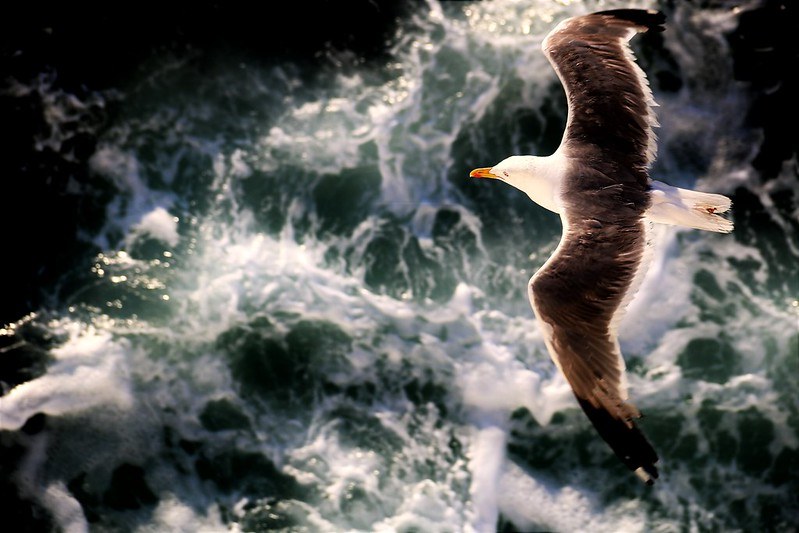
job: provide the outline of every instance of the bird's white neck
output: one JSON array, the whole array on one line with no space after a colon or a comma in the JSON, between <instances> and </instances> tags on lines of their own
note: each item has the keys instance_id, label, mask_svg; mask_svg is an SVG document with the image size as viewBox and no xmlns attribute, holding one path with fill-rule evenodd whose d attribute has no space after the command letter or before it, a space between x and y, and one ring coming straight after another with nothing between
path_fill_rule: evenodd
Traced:
<instances>
[{"instance_id":1,"label":"bird's white neck","mask_svg":"<svg viewBox=\"0 0 799 533\"><path fill-rule=\"evenodd\" d=\"M559 150L550 156L545 157L531 156L516 156L512 158L513 171L509 171L507 176L502 176L502 179L528 195L531 200L545 208L559 214L562 210L562 204L560 196L561 185L567 166L567 160Z\"/></svg>"}]
</instances>

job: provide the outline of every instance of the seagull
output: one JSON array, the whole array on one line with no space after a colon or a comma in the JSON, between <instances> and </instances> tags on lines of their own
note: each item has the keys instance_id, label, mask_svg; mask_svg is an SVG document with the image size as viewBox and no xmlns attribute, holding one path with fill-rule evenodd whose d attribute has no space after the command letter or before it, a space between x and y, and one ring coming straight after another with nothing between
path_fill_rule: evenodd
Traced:
<instances>
[{"instance_id":1,"label":"seagull","mask_svg":"<svg viewBox=\"0 0 799 533\"><path fill-rule=\"evenodd\" d=\"M657 106L644 73L636 63L628 42L638 33L664 30L665 15L655 10L619 9L578 16L561 21L543 40L542 49L562 83L568 102L567 126L558 149L550 156L513 155L492 167L474 169L469 176L501 180L526 193L533 202L560 215L563 233L555 252L530 279L527 292L550 357L567 380L582 410L619 459L644 482L650 486L658 476L656 451L633 421L642 415L628 399L625 367L616 333L624 311L640 285L652 242L653 223L666 224L725 233L732 231L733 223L719 215L729 210L732 201L722 195L676 188L650 178L648 170L655 158L657 145L653 127L658 126L653 107Z\"/></svg>"}]
</instances>

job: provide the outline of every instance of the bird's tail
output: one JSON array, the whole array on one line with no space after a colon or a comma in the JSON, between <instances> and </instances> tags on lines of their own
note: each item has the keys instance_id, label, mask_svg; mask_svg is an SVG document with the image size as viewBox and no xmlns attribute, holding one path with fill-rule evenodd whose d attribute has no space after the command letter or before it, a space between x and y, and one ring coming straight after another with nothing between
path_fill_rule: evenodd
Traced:
<instances>
[{"instance_id":1,"label":"bird's tail","mask_svg":"<svg viewBox=\"0 0 799 533\"><path fill-rule=\"evenodd\" d=\"M648 485L652 485L658 477L658 470L654 465L658 460L658 456L649 442L636 425L614 417L606 410L600 407L594 407L589 401L576 396L581 407L598 432L624 464Z\"/></svg>"},{"instance_id":2,"label":"bird's tail","mask_svg":"<svg viewBox=\"0 0 799 533\"><path fill-rule=\"evenodd\" d=\"M646 218L654 222L665 224L675 225L723 233L730 233L733 229L733 222L719 215L728 211L731 206L731 201L728 197L718 194L708 193L674 187L658 181L652 181L652 204L645 214Z\"/></svg>"}]
</instances>

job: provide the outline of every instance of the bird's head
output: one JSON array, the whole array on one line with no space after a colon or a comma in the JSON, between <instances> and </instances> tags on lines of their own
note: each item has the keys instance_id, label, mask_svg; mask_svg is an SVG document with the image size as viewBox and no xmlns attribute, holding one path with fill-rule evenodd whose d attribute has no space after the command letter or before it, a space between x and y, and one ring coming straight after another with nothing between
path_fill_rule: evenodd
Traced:
<instances>
[{"instance_id":1,"label":"bird's head","mask_svg":"<svg viewBox=\"0 0 799 533\"><path fill-rule=\"evenodd\" d=\"M559 169L553 166L555 162L553 157L519 156L511 156L492 167L477 168L469 173L471 178L488 178L501 180L524 192L534 201L540 205L555 212L559 212L556 195L560 184Z\"/></svg>"},{"instance_id":2,"label":"bird's head","mask_svg":"<svg viewBox=\"0 0 799 533\"><path fill-rule=\"evenodd\" d=\"M477 178L485 178L498 179L506 182L522 190L524 190L520 185L529 180L534 178L533 173L532 156L511 156L492 167L487 167L475 169L470 173L470 177Z\"/></svg>"}]
</instances>

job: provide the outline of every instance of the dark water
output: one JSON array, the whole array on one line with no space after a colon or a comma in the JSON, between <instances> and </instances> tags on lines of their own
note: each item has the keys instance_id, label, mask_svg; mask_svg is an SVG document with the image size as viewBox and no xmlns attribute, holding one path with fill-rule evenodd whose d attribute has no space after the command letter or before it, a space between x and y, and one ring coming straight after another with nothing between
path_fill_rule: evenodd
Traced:
<instances>
[{"instance_id":1,"label":"dark water","mask_svg":"<svg viewBox=\"0 0 799 533\"><path fill-rule=\"evenodd\" d=\"M784 63L796 59L796 8L777 2L650 3L670 17L664 35L638 37L633 45L658 102L660 149L652 176L667 183L727 194L734 201L732 236L663 228L647 279L620 328L632 398L646 415L641 425L660 455L661 480L651 489L640 484L597 437L549 360L527 301L524 285L555 247L561 230L557 218L501 184L469 181L468 171L516 153L549 153L558 145L565 117L565 100L538 43L555 21L600 5L547 2L431 3L352 3L371 23L358 24L333 2L294 4L265 20L241 6L188 5L169 14L147 4L136 10L29 10L14 23L3 22L3 164L4 294L0 335L0 484L4 519L24 530L107 531L440 531L543 530L570 531L793 530L799 518L799 220L796 139L781 128L796 116L795 83Z\"/></svg>"}]
</instances>

